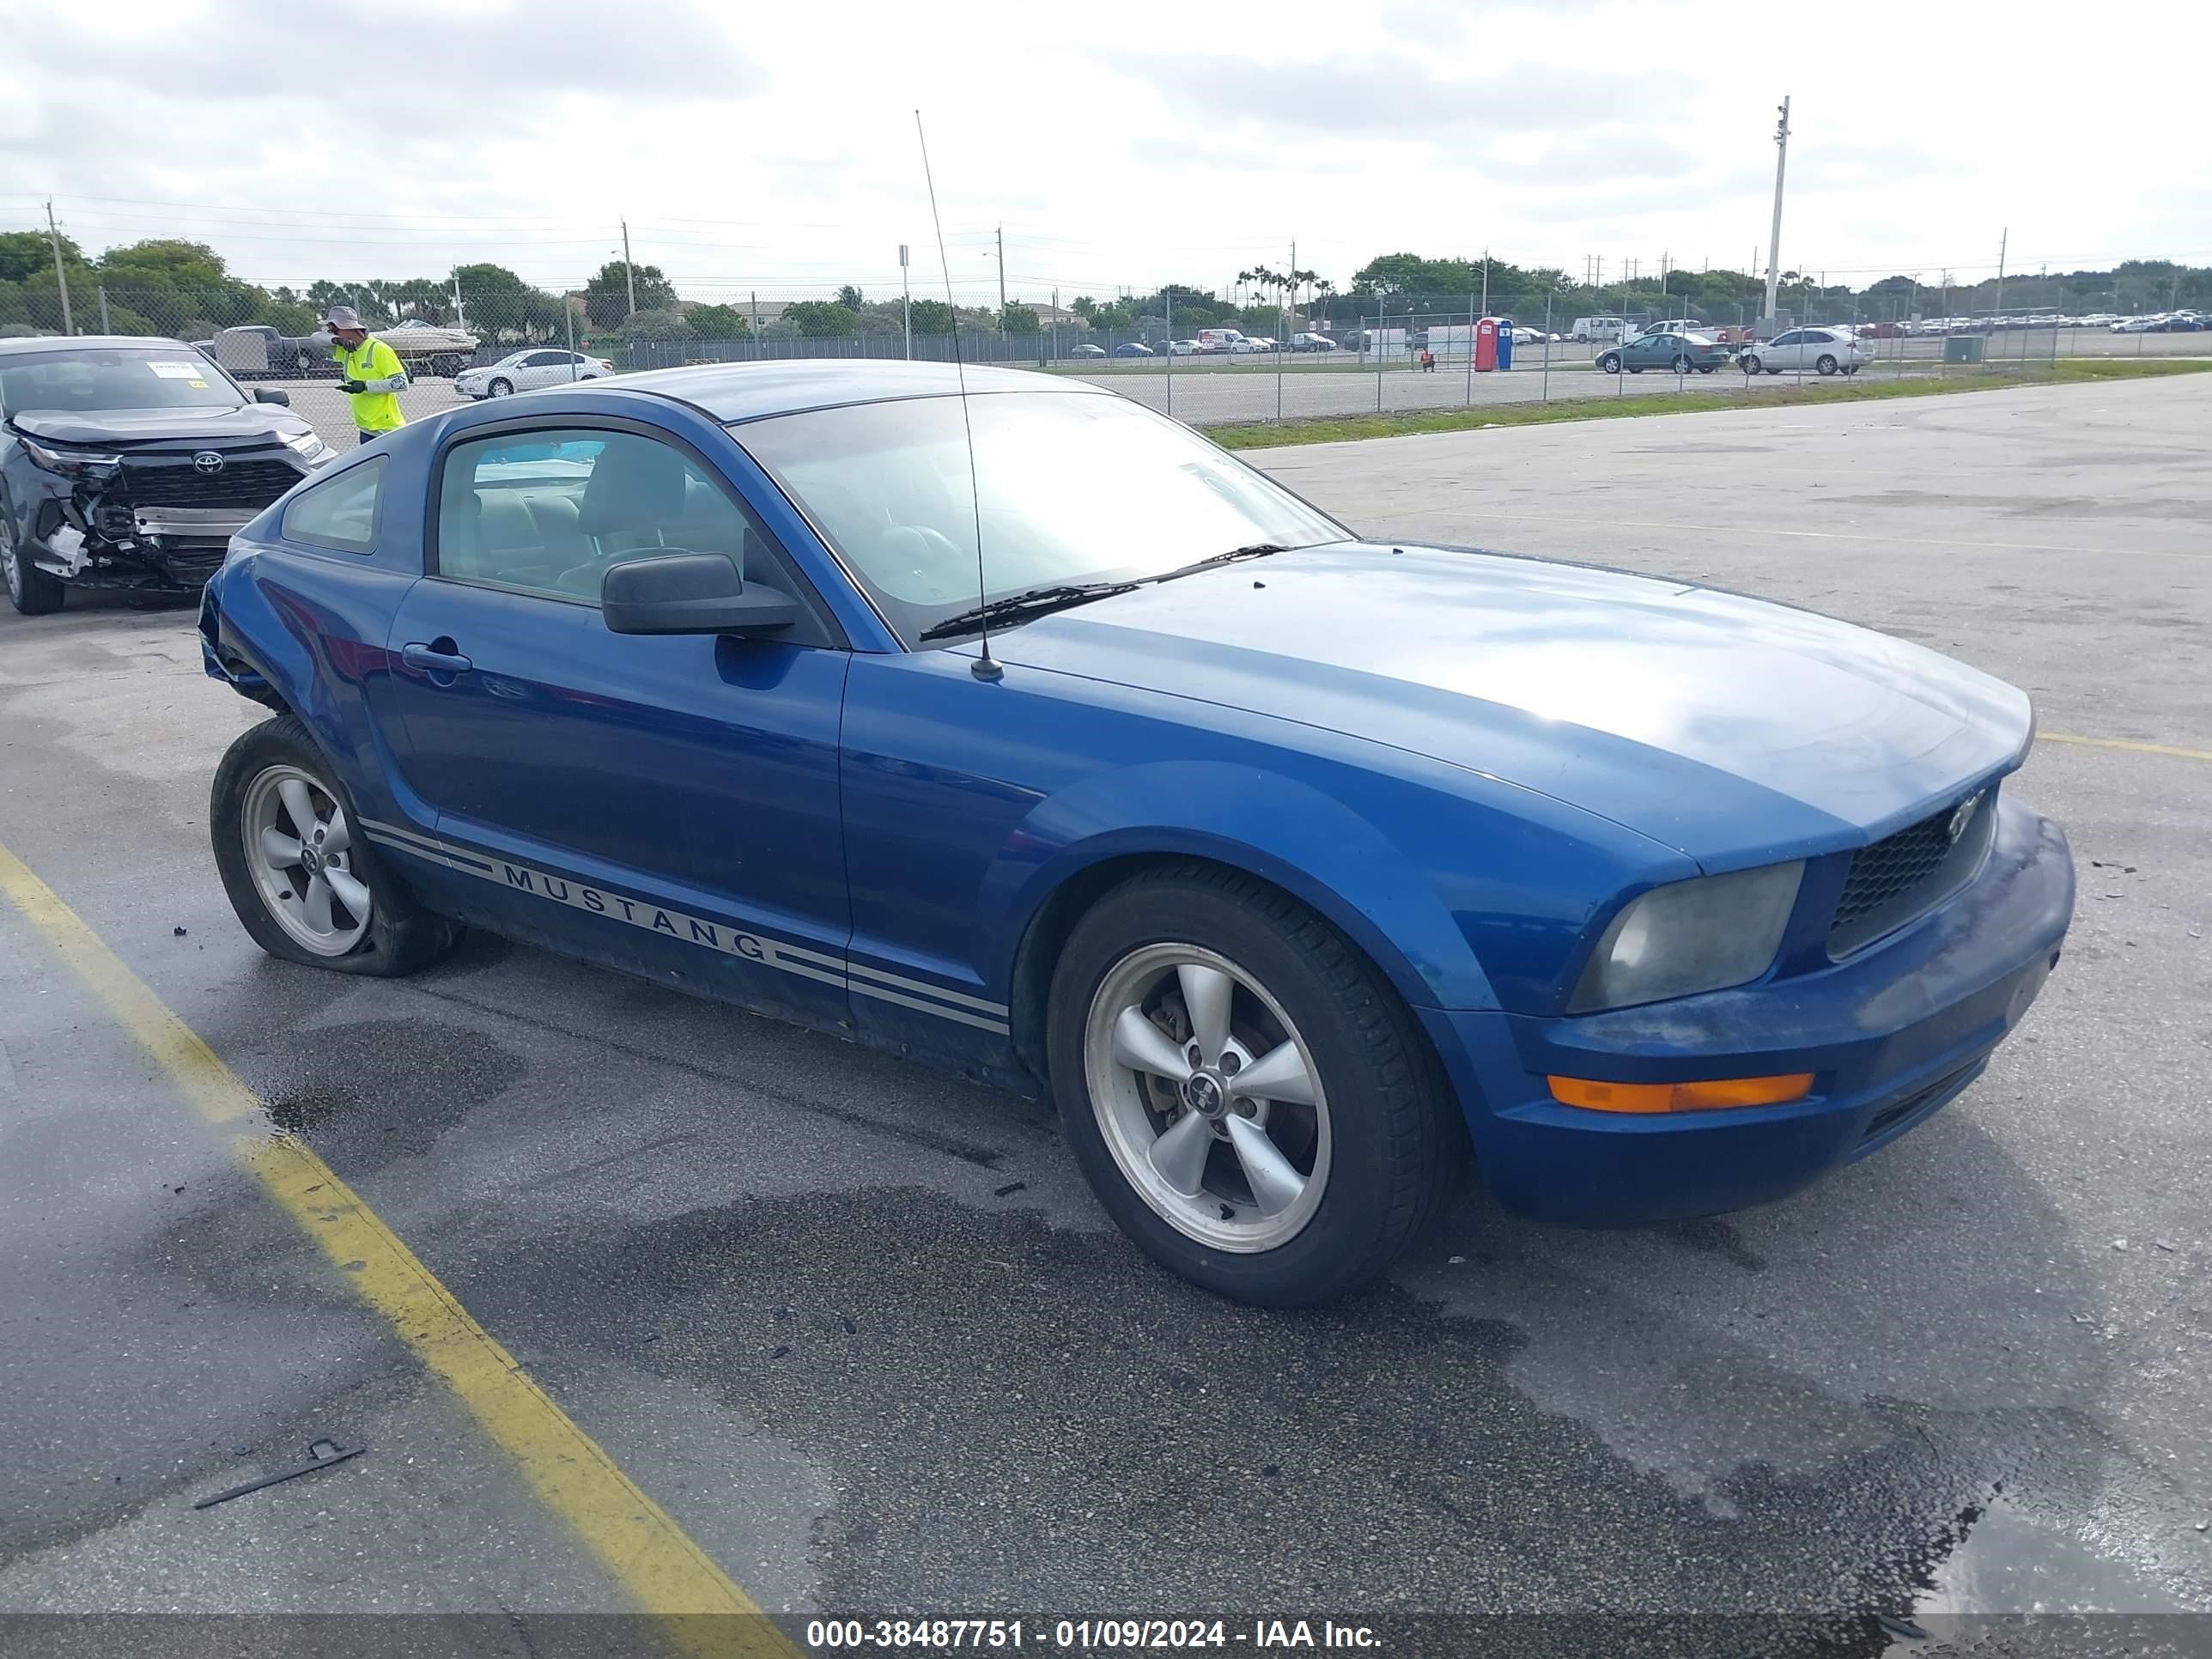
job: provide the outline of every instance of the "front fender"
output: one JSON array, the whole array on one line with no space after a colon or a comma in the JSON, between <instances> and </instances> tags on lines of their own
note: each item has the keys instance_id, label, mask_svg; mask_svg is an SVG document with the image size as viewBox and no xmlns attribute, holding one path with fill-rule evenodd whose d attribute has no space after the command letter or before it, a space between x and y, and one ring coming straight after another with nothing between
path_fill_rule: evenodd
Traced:
<instances>
[{"instance_id":1,"label":"front fender","mask_svg":"<svg viewBox=\"0 0 2212 1659\"><path fill-rule=\"evenodd\" d=\"M994 942L994 981L1007 984L1020 942L1054 893L1090 868L1130 855L1204 858L1239 868L1278 885L1322 915L1367 952L1410 1004L1483 1011L1499 1006L1484 969L1433 880L1390 837L1339 800L1295 778L1255 769L1226 787L1219 763L1177 759L1092 774L1036 804L987 873L977 906L981 933Z\"/></svg>"}]
</instances>

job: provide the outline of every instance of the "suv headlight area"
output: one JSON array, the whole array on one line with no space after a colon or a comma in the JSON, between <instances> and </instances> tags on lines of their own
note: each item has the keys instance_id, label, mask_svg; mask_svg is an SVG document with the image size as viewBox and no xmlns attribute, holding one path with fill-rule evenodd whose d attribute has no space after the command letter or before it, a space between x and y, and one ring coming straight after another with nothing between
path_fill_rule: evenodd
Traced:
<instances>
[{"instance_id":1,"label":"suv headlight area","mask_svg":"<svg viewBox=\"0 0 2212 1659\"><path fill-rule=\"evenodd\" d=\"M1584 967L1569 1005L1570 1014L1591 1013L1725 988L1754 980L1773 963L1797 896L1805 866L1798 861L1674 883L1650 889L1626 905L1601 935Z\"/></svg>"}]
</instances>

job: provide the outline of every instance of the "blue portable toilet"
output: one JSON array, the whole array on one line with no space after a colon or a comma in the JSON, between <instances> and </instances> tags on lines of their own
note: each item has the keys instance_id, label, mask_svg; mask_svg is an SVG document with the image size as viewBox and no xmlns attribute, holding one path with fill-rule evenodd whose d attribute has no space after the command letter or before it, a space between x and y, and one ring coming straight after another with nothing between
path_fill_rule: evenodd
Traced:
<instances>
[{"instance_id":1,"label":"blue portable toilet","mask_svg":"<svg viewBox=\"0 0 2212 1659\"><path fill-rule=\"evenodd\" d=\"M1498 370L1509 370L1511 366L1513 342L1513 323L1510 318L1500 318L1497 325L1496 364Z\"/></svg>"}]
</instances>

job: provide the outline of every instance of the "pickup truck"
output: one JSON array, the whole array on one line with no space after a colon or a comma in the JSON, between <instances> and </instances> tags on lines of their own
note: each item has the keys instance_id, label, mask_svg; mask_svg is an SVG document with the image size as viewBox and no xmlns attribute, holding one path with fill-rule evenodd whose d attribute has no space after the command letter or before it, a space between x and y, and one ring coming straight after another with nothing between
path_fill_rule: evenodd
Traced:
<instances>
[{"instance_id":1,"label":"pickup truck","mask_svg":"<svg viewBox=\"0 0 2212 1659\"><path fill-rule=\"evenodd\" d=\"M304 378L316 374L336 374L329 335L324 331L305 337L289 337L270 325L231 326L218 332L212 340L193 343L221 368L240 380L269 378Z\"/></svg>"}]
</instances>

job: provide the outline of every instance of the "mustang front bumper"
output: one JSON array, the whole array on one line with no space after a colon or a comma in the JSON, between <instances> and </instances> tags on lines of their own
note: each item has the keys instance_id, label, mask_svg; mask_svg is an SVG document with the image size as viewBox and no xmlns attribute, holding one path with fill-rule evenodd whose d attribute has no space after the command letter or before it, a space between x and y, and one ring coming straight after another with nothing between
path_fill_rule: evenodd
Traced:
<instances>
[{"instance_id":1,"label":"mustang front bumper","mask_svg":"<svg viewBox=\"0 0 2212 1659\"><path fill-rule=\"evenodd\" d=\"M1582 1225L1632 1224L1715 1213L1778 1199L1900 1136L1966 1089L2029 1007L2057 961L2073 907L2075 873L2065 839L2058 826L2000 797L1993 842L1980 874L1934 913L1850 959L1818 972L1601 1015L1547 1019L1491 1012L1421 1012L1463 1101L1484 1180L1506 1206L1535 1218ZM1814 1073L1813 1094L1788 1105L1648 1115L1616 1114L1562 1105L1550 1097L1547 1075L1637 1084L1798 1073Z\"/></svg>"}]
</instances>

